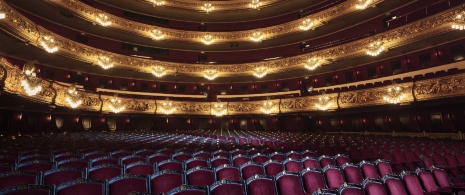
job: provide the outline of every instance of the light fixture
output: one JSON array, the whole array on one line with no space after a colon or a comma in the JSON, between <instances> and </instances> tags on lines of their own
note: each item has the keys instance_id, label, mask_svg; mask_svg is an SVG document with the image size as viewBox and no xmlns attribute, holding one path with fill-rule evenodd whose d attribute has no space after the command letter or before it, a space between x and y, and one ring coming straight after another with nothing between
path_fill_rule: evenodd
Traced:
<instances>
[{"instance_id":1,"label":"light fixture","mask_svg":"<svg viewBox=\"0 0 465 195\"><path fill-rule=\"evenodd\" d=\"M110 26L112 23L107 15L103 13L98 13L100 14L97 14L96 18L96 22L102 26L107 27L105 26Z\"/></svg>"},{"instance_id":2,"label":"light fixture","mask_svg":"<svg viewBox=\"0 0 465 195\"><path fill-rule=\"evenodd\" d=\"M82 100L79 93L78 92L76 87L75 84L71 84L73 85L70 85L68 90L65 93L66 97L66 101L71 108L76 108L82 104Z\"/></svg>"},{"instance_id":3,"label":"light fixture","mask_svg":"<svg viewBox=\"0 0 465 195\"><path fill-rule=\"evenodd\" d=\"M163 0L153 0L153 4L154 8L156 6L161 6L165 4L165 1Z\"/></svg>"},{"instance_id":4,"label":"light fixture","mask_svg":"<svg viewBox=\"0 0 465 195\"><path fill-rule=\"evenodd\" d=\"M164 39L165 36L162 31L161 31L157 28L155 29L153 29L150 33L150 35L153 39L158 40Z\"/></svg>"},{"instance_id":5,"label":"light fixture","mask_svg":"<svg viewBox=\"0 0 465 195\"><path fill-rule=\"evenodd\" d=\"M113 67L113 65L112 60L107 56L103 56L103 55L98 57L98 62L96 63L104 69L108 69Z\"/></svg>"},{"instance_id":6,"label":"light fixture","mask_svg":"<svg viewBox=\"0 0 465 195\"><path fill-rule=\"evenodd\" d=\"M253 33L252 34L250 38L252 41L257 42L261 42L264 37L263 33L258 31Z\"/></svg>"},{"instance_id":7,"label":"light fixture","mask_svg":"<svg viewBox=\"0 0 465 195\"><path fill-rule=\"evenodd\" d=\"M209 13L210 12L214 10L214 6L210 3L207 2L200 8L207 13L208 15Z\"/></svg>"},{"instance_id":8,"label":"light fixture","mask_svg":"<svg viewBox=\"0 0 465 195\"><path fill-rule=\"evenodd\" d=\"M160 110L163 114L168 115L173 114L176 110L176 108L172 100L171 102L168 97L167 99L166 97L166 100L162 102L161 107L160 105Z\"/></svg>"},{"instance_id":9,"label":"light fixture","mask_svg":"<svg viewBox=\"0 0 465 195\"><path fill-rule=\"evenodd\" d=\"M213 36L208 33L206 35L202 36L201 40L204 44L209 45L213 43L215 41Z\"/></svg>"},{"instance_id":10,"label":"light fixture","mask_svg":"<svg viewBox=\"0 0 465 195\"><path fill-rule=\"evenodd\" d=\"M258 9L259 11L261 4L260 0L252 0L250 4L249 5L250 7L254 9Z\"/></svg>"},{"instance_id":11,"label":"light fixture","mask_svg":"<svg viewBox=\"0 0 465 195\"><path fill-rule=\"evenodd\" d=\"M21 85L25 91L28 96L33 96L37 94L42 90L41 82L36 76L34 63L37 61L30 61L32 62L28 62L24 65L22 74Z\"/></svg>"},{"instance_id":12,"label":"light fixture","mask_svg":"<svg viewBox=\"0 0 465 195\"><path fill-rule=\"evenodd\" d=\"M299 26L300 29L304 31L306 31L312 28L314 25L313 21L310 19L307 19L303 20Z\"/></svg>"},{"instance_id":13,"label":"light fixture","mask_svg":"<svg viewBox=\"0 0 465 195\"><path fill-rule=\"evenodd\" d=\"M46 36L42 36L40 44L48 53L52 53L57 52L59 48L58 47L53 37L49 35L44 35Z\"/></svg>"},{"instance_id":14,"label":"light fixture","mask_svg":"<svg viewBox=\"0 0 465 195\"><path fill-rule=\"evenodd\" d=\"M253 75L257 77L257 78L261 78L265 76L266 74L267 76L267 69L264 67L259 67L255 68L255 69L253 73Z\"/></svg>"},{"instance_id":15,"label":"light fixture","mask_svg":"<svg viewBox=\"0 0 465 195\"><path fill-rule=\"evenodd\" d=\"M396 104L399 103L406 98L407 94L403 92L404 90L403 88L395 84L397 83L393 82L392 86L388 87L386 95L382 98L387 102L392 104Z\"/></svg>"},{"instance_id":16,"label":"light fixture","mask_svg":"<svg viewBox=\"0 0 465 195\"><path fill-rule=\"evenodd\" d=\"M322 64L320 63L318 58L315 57L313 58L308 59L305 65L305 68L309 70L314 70Z\"/></svg>"},{"instance_id":17,"label":"light fixture","mask_svg":"<svg viewBox=\"0 0 465 195\"><path fill-rule=\"evenodd\" d=\"M156 76L157 77L164 77L162 76L166 75L166 71L164 67L158 66L154 66L156 67L152 67L152 74Z\"/></svg>"},{"instance_id":18,"label":"light fixture","mask_svg":"<svg viewBox=\"0 0 465 195\"><path fill-rule=\"evenodd\" d=\"M264 101L262 107L260 109L261 112L265 114L269 114L273 113L277 109L275 104L268 98L266 98L268 99Z\"/></svg>"},{"instance_id":19,"label":"light fixture","mask_svg":"<svg viewBox=\"0 0 465 195\"><path fill-rule=\"evenodd\" d=\"M319 102L314 105L318 108L317 109L324 111L328 110L332 105L333 103L331 102L332 98L327 95L324 92L323 95L319 97L318 101Z\"/></svg>"},{"instance_id":20,"label":"light fixture","mask_svg":"<svg viewBox=\"0 0 465 195\"><path fill-rule=\"evenodd\" d=\"M362 10L366 8L370 3L372 3L373 0L360 0L356 1L358 2L355 7L356 7L356 9Z\"/></svg>"},{"instance_id":21,"label":"light fixture","mask_svg":"<svg viewBox=\"0 0 465 195\"><path fill-rule=\"evenodd\" d=\"M6 12L4 7L2 6L4 5L0 5L0 19L2 19L6 18Z\"/></svg>"},{"instance_id":22,"label":"light fixture","mask_svg":"<svg viewBox=\"0 0 465 195\"><path fill-rule=\"evenodd\" d=\"M377 56L378 55L385 50L384 43L380 41L375 41L371 43L370 44L367 48L367 52L366 50L367 55L373 56Z\"/></svg>"},{"instance_id":23,"label":"light fixture","mask_svg":"<svg viewBox=\"0 0 465 195\"><path fill-rule=\"evenodd\" d=\"M114 97L110 99L109 104L110 104L109 107L112 112L117 113L121 112L125 110L125 106L121 99L119 97L118 99L118 94L114 94Z\"/></svg>"},{"instance_id":24,"label":"light fixture","mask_svg":"<svg viewBox=\"0 0 465 195\"><path fill-rule=\"evenodd\" d=\"M227 105L226 105L223 103L218 99L218 102L212 104L211 108L211 112L213 116L214 115L218 117L220 117L227 114Z\"/></svg>"},{"instance_id":25,"label":"light fixture","mask_svg":"<svg viewBox=\"0 0 465 195\"><path fill-rule=\"evenodd\" d=\"M452 29L461 30L465 30L465 10L463 11L462 11L456 15L456 16L453 20Z\"/></svg>"},{"instance_id":26,"label":"light fixture","mask_svg":"<svg viewBox=\"0 0 465 195\"><path fill-rule=\"evenodd\" d=\"M211 69L209 70L207 70L202 73L204 73L204 77L208 79L209 80L213 80L218 77L218 71Z\"/></svg>"}]
</instances>

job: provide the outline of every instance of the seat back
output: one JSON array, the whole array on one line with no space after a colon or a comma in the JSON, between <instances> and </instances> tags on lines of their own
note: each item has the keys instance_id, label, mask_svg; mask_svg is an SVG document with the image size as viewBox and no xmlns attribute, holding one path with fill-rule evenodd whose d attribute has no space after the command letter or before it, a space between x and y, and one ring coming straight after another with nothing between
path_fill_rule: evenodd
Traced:
<instances>
[{"instance_id":1,"label":"seat back","mask_svg":"<svg viewBox=\"0 0 465 195\"><path fill-rule=\"evenodd\" d=\"M270 160L263 164L264 169L267 176L276 176L276 175L284 170L284 166L283 165L280 161Z\"/></svg>"},{"instance_id":2,"label":"seat back","mask_svg":"<svg viewBox=\"0 0 465 195\"><path fill-rule=\"evenodd\" d=\"M276 188L275 183L273 177L271 177L263 175L255 175L255 176L248 178L245 183L246 183L246 190L248 195L263 195L276 194Z\"/></svg>"},{"instance_id":3,"label":"seat back","mask_svg":"<svg viewBox=\"0 0 465 195\"><path fill-rule=\"evenodd\" d=\"M158 172L153 175L150 176L150 179L151 193L159 194L162 193L166 193L171 190L180 186L184 183L183 176L182 172L176 171L168 170L165 170Z\"/></svg>"},{"instance_id":4,"label":"seat back","mask_svg":"<svg viewBox=\"0 0 465 195\"><path fill-rule=\"evenodd\" d=\"M198 166L198 167L193 168L188 170L186 173L186 181L188 185L203 186L208 186L212 185L215 181L215 177L214 172L212 169Z\"/></svg>"},{"instance_id":5,"label":"seat back","mask_svg":"<svg viewBox=\"0 0 465 195\"><path fill-rule=\"evenodd\" d=\"M35 185L39 184L40 178L39 179L39 174L33 172L29 172L17 170L15 171L14 171L3 173L0 174L0 189L3 189L13 187L22 184L30 184Z\"/></svg>"},{"instance_id":6,"label":"seat back","mask_svg":"<svg viewBox=\"0 0 465 195\"><path fill-rule=\"evenodd\" d=\"M56 187L56 195L82 195L80 194L105 195L106 191L105 182L100 180L84 179L80 178L75 180L64 183Z\"/></svg>"},{"instance_id":7,"label":"seat back","mask_svg":"<svg viewBox=\"0 0 465 195\"><path fill-rule=\"evenodd\" d=\"M385 188L383 184L380 180L369 179L365 179L367 180L364 180L362 185L365 193L367 195L388 195L388 193Z\"/></svg>"},{"instance_id":8,"label":"seat back","mask_svg":"<svg viewBox=\"0 0 465 195\"><path fill-rule=\"evenodd\" d=\"M182 185L178 187L173 189L166 193L166 195L206 195L208 194L207 189L206 187L197 186L187 185Z\"/></svg>"},{"instance_id":9,"label":"seat back","mask_svg":"<svg viewBox=\"0 0 465 195\"><path fill-rule=\"evenodd\" d=\"M308 168L307 168L301 172L301 176L303 184L304 184L304 188L307 193L312 193L318 190L319 189L325 189L327 188L325 183L323 175L320 169Z\"/></svg>"},{"instance_id":10,"label":"seat back","mask_svg":"<svg viewBox=\"0 0 465 195\"><path fill-rule=\"evenodd\" d=\"M21 184L19 185L1 190L0 189L0 194L5 195L9 194L10 195L25 195L29 194L38 195L53 195L54 193L54 187L52 186L37 185L25 184Z\"/></svg>"},{"instance_id":11,"label":"seat back","mask_svg":"<svg viewBox=\"0 0 465 195\"><path fill-rule=\"evenodd\" d=\"M391 175L385 175L383 178L383 182L386 187L387 191L390 195L407 195L407 192L402 181L399 176Z\"/></svg>"},{"instance_id":12,"label":"seat back","mask_svg":"<svg viewBox=\"0 0 465 195\"><path fill-rule=\"evenodd\" d=\"M125 165L125 173L127 173L137 175L150 175L154 174L155 170L154 165L150 163L139 161L127 165L126 167Z\"/></svg>"},{"instance_id":13,"label":"seat back","mask_svg":"<svg viewBox=\"0 0 465 195\"><path fill-rule=\"evenodd\" d=\"M239 181L241 180L241 176L239 168L235 166L229 165L223 165L214 169L215 173L216 180L218 181L223 179Z\"/></svg>"},{"instance_id":14,"label":"seat back","mask_svg":"<svg viewBox=\"0 0 465 195\"><path fill-rule=\"evenodd\" d=\"M423 195L424 193L422 189L422 187L416 175L410 172L403 171L401 174L401 177L404 182L405 185L408 193L410 195Z\"/></svg>"},{"instance_id":15,"label":"seat back","mask_svg":"<svg viewBox=\"0 0 465 195\"><path fill-rule=\"evenodd\" d=\"M113 178L108 181L108 193L114 195L126 195L132 192L148 193L150 189L149 185L149 181L147 176L137 175L128 174L124 174L124 175L117 176Z\"/></svg>"},{"instance_id":16,"label":"seat back","mask_svg":"<svg viewBox=\"0 0 465 195\"><path fill-rule=\"evenodd\" d=\"M420 168L415 171L415 172L421 182L420 183L422 184L423 188L426 192L433 192L438 190L438 186L437 186L433 176L432 173L424 169L420 169Z\"/></svg>"},{"instance_id":17,"label":"seat back","mask_svg":"<svg viewBox=\"0 0 465 195\"><path fill-rule=\"evenodd\" d=\"M317 158L309 157L304 157L301 161L302 164L304 169L309 168L320 168L320 166Z\"/></svg>"},{"instance_id":18,"label":"seat back","mask_svg":"<svg viewBox=\"0 0 465 195\"><path fill-rule=\"evenodd\" d=\"M328 188L332 189L336 189L340 187L343 183L344 185L344 178L342 172L341 173L340 167L329 165L323 168L323 173L325 177Z\"/></svg>"},{"instance_id":19,"label":"seat back","mask_svg":"<svg viewBox=\"0 0 465 195\"><path fill-rule=\"evenodd\" d=\"M61 167L61 168L50 170L43 173L42 181L43 185L52 186L52 185L56 185L57 186L70 181L75 180L79 178L86 178L86 173L85 169L82 169L70 167Z\"/></svg>"},{"instance_id":20,"label":"seat back","mask_svg":"<svg viewBox=\"0 0 465 195\"><path fill-rule=\"evenodd\" d=\"M98 180L107 180L120 175L123 173L123 169L122 166L109 164L105 164L97 166L96 166L89 169L88 173L89 173L88 177L91 179Z\"/></svg>"},{"instance_id":21,"label":"seat back","mask_svg":"<svg viewBox=\"0 0 465 195\"><path fill-rule=\"evenodd\" d=\"M358 166L355 165L351 163L346 163L341 167L344 173L345 179L346 182L356 184L360 184L364 181L363 180L362 174Z\"/></svg>"},{"instance_id":22,"label":"seat back","mask_svg":"<svg viewBox=\"0 0 465 195\"><path fill-rule=\"evenodd\" d=\"M304 192L302 187L301 180L298 173L295 173L283 171L276 176L276 184L277 190L280 195L288 195L303 194Z\"/></svg>"},{"instance_id":23,"label":"seat back","mask_svg":"<svg viewBox=\"0 0 465 195\"><path fill-rule=\"evenodd\" d=\"M378 172L377 167L376 165L371 162L367 161L361 161L359 164L359 166L365 179L368 178L375 179L379 179L381 178Z\"/></svg>"},{"instance_id":24,"label":"seat back","mask_svg":"<svg viewBox=\"0 0 465 195\"><path fill-rule=\"evenodd\" d=\"M216 182L212 185L210 187L210 194L213 195L245 195L245 191L242 182L238 181L223 179Z\"/></svg>"},{"instance_id":25,"label":"seat back","mask_svg":"<svg viewBox=\"0 0 465 195\"><path fill-rule=\"evenodd\" d=\"M264 175L264 168L260 165L256 163L252 162L247 162L249 163L243 164L244 165L240 166L240 170L242 175L242 179L245 180L253 176L258 175Z\"/></svg>"}]
</instances>

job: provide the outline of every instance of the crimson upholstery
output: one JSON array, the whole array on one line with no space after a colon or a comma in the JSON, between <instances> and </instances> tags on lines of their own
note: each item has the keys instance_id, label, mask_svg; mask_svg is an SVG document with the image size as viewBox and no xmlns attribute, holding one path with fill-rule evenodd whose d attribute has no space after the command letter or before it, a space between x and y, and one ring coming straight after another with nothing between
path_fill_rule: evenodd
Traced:
<instances>
[{"instance_id":1,"label":"crimson upholstery","mask_svg":"<svg viewBox=\"0 0 465 195\"><path fill-rule=\"evenodd\" d=\"M363 182L363 178L360 170L359 167L351 163L346 163L341 167L344 173L345 178L345 182L346 181L349 183L359 184Z\"/></svg>"},{"instance_id":2,"label":"crimson upholstery","mask_svg":"<svg viewBox=\"0 0 465 195\"><path fill-rule=\"evenodd\" d=\"M364 191L362 189L360 185L350 184L343 184L345 185L341 185L341 186L338 191L339 191L339 195L364 195Z\"/></svg>"},{"instance_id":3,"label":"crimson upholstery","mask_svg":"<svg viewBox=\"0 0 465 195\"><path fill-rule=\"evenodd\" d=\"M200 167L204 167L206 168L210 167L209 162L208 164L208 159L206 159L198 157L193 157L195 158L191 158L185 161L185 169L187 170L200 166Z\"/></svg>"},{"instance_id":4,"label":"crimson upholstery","mask_svg":"<svg viewBox=\"0 0 465 195\"><path fill-rule=\"evenodd\" d=\"M416 175L411 172L407 172L405 171L401 173L402 180L404 181L407 191L409 195L423 195L424 193L421 186L420 182L416 176Z\"/></svg>"},{"instance_id":5,"label":"crimson upholstery","mask_svg":"<svg viewBox=\"0 0 465 195\"><path fill-rule=\"evenodd\" d=\"M217 168L218 167L226 164L230 165L231 163L231 162L228 158L221 156L217 157L215 157L211 159L211 165L213 168Z\"/></svg>"},{"instance_id":6,"label":"crimson upholstery","mask_svg":"<svg viewBox=\"0 0 465 195\"><path fill-rule=\"evenodd\" d=\"M303 168L320 168L320 166L317 158L312 157L308 157L308 156L306 157L301 160L303 165Z\"/></svg>"},{"instance_id":7,"label":"crimson upholstery","mask_svg":"<svg viewBox=\"0 0 465 195\"><path fill-rule=\"evenodd\" d=\"M390 195L407 195L407 192L402 181L399 176L393 175L385 175L383 178L383 182L386 187L387 191Z\"/></svg>"},{"instance_id":8,"label":"crimson upholstery","mask_svg":"<svg viewBox=\"0 0 465 195\"><path fill-rule=\"evenodd\" d=\"M273 160L269 160L263 164L265 171L266 175L269 176L275 176L279 173L283 171L284 169L283 165L278 161Z\"/></svg>"},{"instance_id":9,"label":"crimson upholstery","mask_svg":"<svg viewBox=\"0 0 465 195\"><path fill-rule=\"evenodd\" d=\"M359 164L359 166L363 174L364 178L379 179L381 178L378 172L377 167L376 165L371 162L367 161L361 161Z\"/></svg>"},{"instance_id":10,"label":"crimson upholstery","mask_svg":"<svg viewBox=\"0 0 465 195\"><path fill-rule=\"evenodd\" d=\"M276 188L275 183L273 177L271 177L263 175L256 175L253 177L251 177L246 180L246 185L247 193L250 195L265 195L276 194Z\"/></svg>"},{"instance_id":11,"label":"crimson upholstery","mask_svg":"<svg viewBox=\"0 0 465 195\"><path fill-rule=\"evenodd\" d=\"M245 180L253 176L258 175L264 175L264 171L263 167L259 164L253 163L254 162L249 162L245 164L244 163L241 167L240 165L240 170L242 175L242 179Z\"/></svg>"},{"instance_id":12,"label":"crimson upholstery","mask_svg":"<svg viewBox=\"0 0 465 195\"><path fill-rule=\"evenodd\" d=\"M287 158L283 163L284 167L286 171L299 173L300 172L303 170L302 163L297 159Z\"/></svg>"},{"instance_id":13,"label":"crimson upholstery","mask_svg":"<svg viewBox=\"0 0 465 195\"><path fill-rule=\"evenodd\" d=\"M0 189L3 189L15 186L21 184L39 184L39 176L38 174L33 172L19 171L10 171L12 172L1 173L0 176Z\"/></svg>"},{"instance_id":14,"label":"crimson upholstery","mask_svg":"<svg viewBox=\"0 0 465 195\"><path fill-rule=\"evenodd\" d=\"M207 195L208 193L206 188L205 187L186 185L182 185L166 193L166 195Z\"/></svg>"},{"instance_id":15,"label":"crimson upholstery","mask_svg":"<svg viewBox=\"0 0 465 195\"><path fill-rule=\"evenodd\" d=\"M188 185L203 186L208 186L212 185L215 181L215 176L213 170L209 168L201 167L194 167L196 168L189 169L186 173L186 181Z\"/></svg>"},{"instance_id":16,"label":"crimson upholstery","mask_svg":"<svg viewBox=\"0 0 465 195\"><path fill-rule=\"evenodd\" d=\"M96 166L89 169L89 177L90 179L101 180L107 180L120 175L123 173L123 168L120 166L118 165L105 164L97 166Z\"/></svg>"},{"instance_id":17,"label":"crimson upholstery","mask_svg":"<svg viewBox=\"0 0 465 195\"><path fill-rule=\"evenodd\" d=\"M62 168L50 170L43 173L43 177L42 181L44 185L49 185L47 186L56 185L60 185L67 182L78 179L79 178L85 178L85 170L77 168L67 167L60 167Z\"/></svg>"},{"instance_id":18,"label":"crimson upholstery","mask_svg":"<svg viewBox=\"0 0 465 195\"><path fill-rule=\"evenodd\" d=\"M319 169L308 168L303 171L302 170L301 176L305 189L306 192L311 193L315 192L318 189L326 189L325 181L324 180L323 175L320 169Z\"/></svg>"},{"instance_id":19,"label":"crimson upholstery","mask_svg":"<svg viewBox=\"0 0 465 195\"><path fill-rule=\"evenodd\" d=\"M53 187L49 186L37 185L26 184L22 184L20 185L0 190L0 194L5 195L52 195L54 194L54 190Z\"/></svg>"},{"instance_id":20,"label":"crimson upholstery","mask_svg":"<svg viewBox=\"0 0 465 195\"><path fill-rule=\"evenodd\" d=\"M243 186L242 182L230 180L228 180L224 179L226 180L221 180L217 182L210 187L210 194L213 195L245 195L244 187Z\"/></svg>"},{"instance_id":21,"label":"crimson upholstery","mask_svg":"<svg viewBox=\"0 0 465 195\"><path fill-rule=\"evenodd\" d=\"M125 167L125 172L130 174L141 175L150 175L154 174L155 170L154 165L150 163L139 161L140 162L135 162L130 164Z\"/></svg>"},{"instance_id":22,"label":"crimson upholstery","mask_svg":"<svg viewBox=\"0 0 465 195\"><path fill-rule=\"evenodd\" d=\"M121 175L111 179L108 182L108 188L109 194L114 195L126 195L130 193L131 192L135 192L148 193L149 191L149 185L148 178L145 176L126 174L125 175Z\"/></svg>"},{"instance_id":23,"label":"crimson upholstery","mask_svg":"<svg viewBox=\"0 0 465 195\"><path fill-rule=\"evenodd\" d=\"M223 165L216 168L215 169L215 174L217 182L219 180L225 179L230 180L240 181L241 180L241 176L239 168L235 166L229 165Z\"/></svg>"},{"instance_id":24,"label":"crimson upholstery","mask_svg":"<svg viewBox=\"0 0 465 195\"><path fill-rule=\"evenodd\" d=\"M183 176L181 172L166 170L165 170L150 176L151 192L152 193L158 194L162 193L166 193L171 190L182 185L184 183L183 178Z\"/></svg>"},{"instance_id":25,"label":"crimson upholstery","mask_svg":"<svg viewBox=\"0 0 465 195\"><path fill-rule=\"evenodd\" d=\"M151 155L147 157L150 163L154 164L157 163L170 159L170 157L168 155L160 153L156 153L156 154Z\"/></svg>"},{"instance_id":26,"label":"crimson upholstery","mask_svg":"<svg viewBox=\"0 0 465 195\"><path fill-rule=\"evenodd\" d=\"M366 180L364 180L362 185L366 195L388 195L388 193L385 188L383 184L380 180L368 179Z\"/></svg>"},{"instance_id":27,"label":"crimson upholstery","mask_svg":"<svg viewBox=\"0 0 465 195\"><path fill-rule=\"evenodd\" d=\"M278 191L279 195L290 195L305 194L303 190L299 174L291 172L287 172L283 171L276 176L276 184Z\"/></svg>"},{"instance_id":28,"label":"crimson upholstery","mask_svg":"<svg viewBox=\"0 0 465 195\"><path fill-rule=\"evenodd\" d=\"M83 179L78 179L68 182L64 183L58 186L57 185L56 194L59 195L80 195L84 194L89 195L105 195L106 193L105 183L104 182L99 180Z\"/></svg>"},{"instance_id":29,"label":"crimson upholstery","mask_svg":"<svg viewBox=\"0 0 465 195\"><path fill-rule=\"evenodd\" d=\"M158 167L158 171L169 170L175 171L179 171L182 172L184 170L182 162L176 160L168 159L169 160L162 161L158 163L157 163L156 167Z\"/></svg>"},{"instance_id":30,"label":"crimson upholstery","mask_svg":"<svg viewBox=\"0 0 465 195\"><path fill-rule=\"evenodd\" d=\"M340 169L340 167L328 165L329 166L327 166L323 168L323 172L325 177L328 188L332 189L336 189L338 188L345 182L344 179L343 175Z\"/></svg>"}]
</instances>

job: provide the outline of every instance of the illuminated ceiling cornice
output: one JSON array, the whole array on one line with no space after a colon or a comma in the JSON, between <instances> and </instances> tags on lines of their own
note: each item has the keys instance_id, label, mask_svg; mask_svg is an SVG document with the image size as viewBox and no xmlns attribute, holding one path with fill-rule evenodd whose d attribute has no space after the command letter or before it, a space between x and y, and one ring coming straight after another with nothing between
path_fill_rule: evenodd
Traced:
<instances>
[{"instance_id":1,"label":"illuminated ceiling cornice","mask_svg":"<svg viewBox=\"0 0 465 195\"><path fill-rule=\"evenodd\" d=\"M259 32L263 34L263 41L272 39L300 32L304 31L301 27L302 23L309 19L313 22L313 28L317 28L326 22L340 17L362 11L355 8L359 0L348 0L344 2L317 13L293 21L278 25L262 28L242 31L224 32L208 32L210 36L214 39L214 44L236 42L252 42L251 38L254 33ZM171 41L177 41L197 43L203 43L202 39L207 32L187 31L158 27L137 22L106 13L112 24L106 27L143 37L152 38L152 31L155 29L159 30L164 36L163 40L157 40L160 41L168 40ZM66 9L86 20L95 24L96 17L103 12L79 1L71 0L55 0L53 1L46 1L48 2ZM375 5L382 2L381 0L372 3Z\"/></svg>"},{"instance_id":2,"label":"illuminated ceiling cornice","mask_svg":"<svg viewBox=\"0 0 465 195\"><path fill-rule=\"evenodd\" d=\"M180 9L184 9L201 12L205 11L200 8L207 2L211 4L214 8L215 12L231 11L235 11L247 9L255 9L251 7L251 0L243 0L209 1L204 1L182 0L163 0L163 4L159 7L168 7ZM291 0L260 0L261 8L270 6L281 3L287 1ZM156 7L158 5L154 5L154 0L140 0L140 2ZM161 0L155 0L155 2L160 2Z\"/></svg>"},{"instance_id":3,"label":"illuminated ceiling cornice","mask_svg":"<svg viewBox=\"0 0 465 195\"><path fill-rule=\"evenodd\" d=\"M397 85L405 90L405 96L401 103L439 99L465 95L465 74L457 74L453 75L418 81L401 83ZM25 91L17 87L22 75L20 69L3 59L0 60L0 80L4 81L4 85L3 90L10 94L14 94L32 101L53 105L68 107L69 105L66 100L66 92L70 89L66 86L53 82L42 80L39 82L43 83L44 89L35 96L28 96ZM382 86L365 89L326 94L331 104L327 109L330 110L371 106L384 105L389 104L383 98L387 90L390 86ZM319 101L319 95L291 98L269 99L277 108L274 113L285 113L306 112L319 111L316 105ZM163 107L163 100L146 99L146 97L136 98L128 98L120 97L122 103L123 101L125 109L121 113L160 114L164 114L160 108ZM112 111L110 102L113 96L82 91L82 103L78 109L90 111L97 111L107 113ZM173 114L204 115L211 115L212 104L208 102L173 101L172 105L177 111ZM262 114L263 101L240 101L236 102L232 101L225 104L228 115L241 115Z\"/></svg>"}]
</instances>

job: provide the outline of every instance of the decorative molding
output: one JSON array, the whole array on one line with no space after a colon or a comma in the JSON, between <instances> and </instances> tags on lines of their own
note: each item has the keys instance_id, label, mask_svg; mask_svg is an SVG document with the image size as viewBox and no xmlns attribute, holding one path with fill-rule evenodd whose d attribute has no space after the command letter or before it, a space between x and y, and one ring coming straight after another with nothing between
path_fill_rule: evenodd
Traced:
<instances>
[{"instance_id":1,"label":"decorative molding","mask_svg":"<svg viewBox=\"0 0 465 195\"><path fill-rule=\"evenodd\" d=\"M413 92L415 97L418 101L425 100L437 99L446 97L463 96L465 95L465 74L460 74L438 78L426 80L419 81L415 82L415 87Z\"/></svg>"},{"instance_id":2,"label":"decorative molding","mask_svg":"<svg viewBox=\"0 0 465 195\"><path fill-rule=\"evenodd\" d=\"M180 74L194 75L202 77L204 71L213 69L219 72L219 77L231 77L239 75L248 74L252 75L256 67L266 67L270 73L284 71L291 69L304 69L303 64L311 57L317 56L325 59L342 60L356 57L363 56L365 48L373 38L383 40L387 48L393 48L436 35L448 32L452 30L449 25L459 8L455 7L429 17L371 37L326 49L314 52L281 59L253 63L241 64L203 65L166 62L136 58L109 52L84 45L57 35L34 23L0 0L4 5L8 17L0 21L3 30L14 34L33 45L40 47L38 40L43 36L48 35L52 35L60 49L57 53L78 60L89 63L95 63L100 55L107 56L112 59L115 67L140 72L151 73L153 65L162 66L170 72L176 71ZM88 13L94 13L91 11L87 10Z\"/></svg>"},{"instance_id":3,"label":"decorative molding","mask_svg":"<svg viewBox=\"0 0 465 195\"><path fill-rule=\"evenodd\" d=\"M340 108L362 107L365 106L379 105L388 104L382 99L387 90L391 86L382 86L384 87L379 87L361 90L357 90L346 92L341 92L338 102ZM413 85L413 81L408 83L402 83L397 85L401 87L405 90L407 97L401 102L410 102L414 100L411 92Z\"/></svg>"},{"instance_id":4,"label":"decorative molding","mask_svg":"<svg viewBox=\"0 0 465 195\"><path fill-rule=\"evenodd\" d=\"M360 11L355 8L358 0L348 0L346 1L324 10L297 20L273 26L263 28L240 31L226 32L208 32L215 39L215 43L236 42L242 42L240 41L250 42L250 38L254 32L258 31L262 32L266 40L298 32L303 32L300 28L302 22L307 19L311 19L314 24L313 28L323 25L321 21L330 21L330 20ZM191 42L202 43L202 38L205 34L205 32L179 30L159 27L157 27L122 18L111 14L106 14L112 23L112 24L106 28L111 28L132 34L149 38L151 38L151 31L156 28L164 34L164 39ZM88 21L95 23L95 19L98 14L102 13L102 11L79 1L71 0L56 0L54 1L48 1L48 2L68 10L82 18ZM201 8L206 1L189 1L189 8L197 8L198 11L203 11ZM223 6L218 4L230 3L230 1L212 1L211 4L215 7L215 11ZM375 2L375 4L381 3L383 1L381 0Z\"/></svg>"},{"instance_id":5,"label":"decorative molding","mask_svg":"<svg viewBox=\"0 0 465 195\"><path fill-rule=\"evenodd\" d=\"M230 0L226 1L207 1L215 7L215 11L235 11L247 9L253 9L249 5L252 0ZM203 11L201 8L206 1L179 0L165 0L163 6L176 8L181 9L187 9L195 11ZM261 7L271 6L275 4L281 3L289 0L261 0ZM153 0L140 0L140 1L148 4L153 6Z\"/></svg>"}]
</instances>

